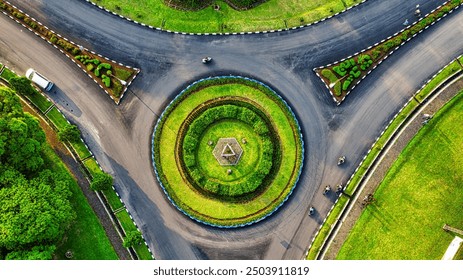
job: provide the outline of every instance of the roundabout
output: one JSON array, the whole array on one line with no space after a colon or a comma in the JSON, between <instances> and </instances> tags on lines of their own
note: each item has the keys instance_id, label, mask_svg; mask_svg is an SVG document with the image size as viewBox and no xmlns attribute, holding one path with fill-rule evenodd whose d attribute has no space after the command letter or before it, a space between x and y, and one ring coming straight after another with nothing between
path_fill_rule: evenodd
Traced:
<instances>
[{"instance_id":1,"label":"roundabout","mask_svg":"<svg viewBox=\"0 0 463 280\"><path fill-rule=\"evenodd\" d=\"M299 125L292 111L283 99L267 86L257 81L240 77L215 77L195 82L180 93L167 107L156 124L153 135L153 163L158 180L171 203L182 212L196 221L213 226L222 227L236 227L248 225L260 221L273 213L287 200L297 183L303 165L303 143Z\"/></svg>"}]
</instances>

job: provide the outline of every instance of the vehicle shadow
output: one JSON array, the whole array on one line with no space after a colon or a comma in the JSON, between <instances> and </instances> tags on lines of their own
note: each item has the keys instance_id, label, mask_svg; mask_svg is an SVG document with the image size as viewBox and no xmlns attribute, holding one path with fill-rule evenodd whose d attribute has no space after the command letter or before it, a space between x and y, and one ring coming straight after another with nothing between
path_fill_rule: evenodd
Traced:
<instances>
[{"instance_id":1,"label":"vehicle shadow","mask_svg":"<svg viewBox=\"0 0 463 280\"><path fill-rule=\"evenodd\" d=\"M48 92L47 97L52 100L55 105L56 106L65 113L70 114L77 118L81 116L82 112L74 102L56 85Z\"/></svg>"}]
</instances>

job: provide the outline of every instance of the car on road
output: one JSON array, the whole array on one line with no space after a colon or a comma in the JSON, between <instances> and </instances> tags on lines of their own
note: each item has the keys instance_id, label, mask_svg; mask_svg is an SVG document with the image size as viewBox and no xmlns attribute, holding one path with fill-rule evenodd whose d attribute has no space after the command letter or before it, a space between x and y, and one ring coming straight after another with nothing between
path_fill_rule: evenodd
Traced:
<instances>
[{"instance_id":1,"label":"car on road","mask_svg":"<svg viewBox=\"0 0 463 280\"><path fill-rule=\"evenodd\" d=\"M50 91L54 85L55 84L41 74L34 70L34 69L31 68L27 70L25 75L26 77L27 78L33 82L42 89L46 91Z\"/></svg>"}]
</instances>

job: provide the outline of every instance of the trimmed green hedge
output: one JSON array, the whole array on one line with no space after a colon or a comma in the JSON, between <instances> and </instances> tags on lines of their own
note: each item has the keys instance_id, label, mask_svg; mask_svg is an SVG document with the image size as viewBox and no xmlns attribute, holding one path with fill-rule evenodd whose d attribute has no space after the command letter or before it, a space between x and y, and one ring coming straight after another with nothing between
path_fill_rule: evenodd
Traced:
<instances>
[{"instance_id":1,"label":"trimmed green hedge","mask_svg":"<svg viewBox=\"0 0 463 280\"><path fill-rule=\"evenodd\" d=\"M219 77L202 80L190 86L172 101L163 113L156 126L153 136L153 158L157 176L161 183L164 190L176 207L191 218L209 225L224 227L234 227L246 225L261 220L275 211L287 198L292 191L298 179L302 167L303 153L302 141L298 124L293 115L283 100L266 86L256 81L239 77ZM260 107L264 107L266 114L272 116L272 122L275 122L282 149L285 153L281 157L282 161L272 183L264 192L259 195L259 199L254 199L241 202L226 201L205 196L199 193L186 183L179 170L177 163L175 148L172 144L177 141L179 128L193 109L213 99L228 97L245 98L257 103Z\"/></svg>"},{"instance_id":2,"label":"trimmed green hedge","mask_svg":"<svg viewBox=\"0 0 463 280\"><path fill-rule=\"evenodd\" d=\"M224 105L217 105L206 110L192 121L185 136L181 141L183 144L183 159L187 170L190 175L186 178L191 178L193 184L210 193L218 195L221 197L236 197L251 193L261 186L265 178L271 171L274 149L279 146L278 144L274 146L272 138L269 134L270 130L265 122L260 116L250 109L235 105L228 104ZM251 175L246 177L246 180L238 182L220 183L216 182L201 172L200 168L196 162L196 155L200 139L204 132L210 125L223 119L235 119L248 125L253 128L254 132L259 135L263 144L262 146L261 157L257 168Z\"/></svg>"},{"instance_id":3,"label":"trimmed green hedge","mask_svg":"<svg viewBox=\"0 0 463 280\"><path fill-rule=\"evenodd\" d=\"M451 0L446 3L440 8L435 11L412 26L388 40L366 50L350 58L343 60L336 64L326 67L321 67L315 70L320 76L325 84L328 85L338 80L343 80L341 90L338 85L335 85L333 95L337 102L341 102L344 98L360 80L364 78L372 68L380 62L396 48L411 38L416 34L432 24L455 8L462 4L462 0Z\"/></svg>"}]
</instances>

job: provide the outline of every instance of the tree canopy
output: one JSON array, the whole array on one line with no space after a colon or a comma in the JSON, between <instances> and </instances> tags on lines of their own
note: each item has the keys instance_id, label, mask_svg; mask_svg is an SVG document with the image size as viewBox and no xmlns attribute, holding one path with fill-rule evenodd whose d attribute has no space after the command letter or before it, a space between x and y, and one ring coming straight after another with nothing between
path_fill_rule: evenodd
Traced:
<instances>
[{"instance_id":1,"label":"tree canopy","mask_svg":"<svg viewBox=\"0 0 463 280\"><path fill-rule=\"evenodd\" d=\"M16 169L27 174L39 170L43 164L43 160L41 154L42 146L45 141L45 135L43 131L40 127L37 119L28 113L23 112L18 98L13 91L6 88L0 88L0 162L5 163L12 166Z\"/></svg>"},{"instance_id":2,"label":"tree canopy","mask_svg":"<svg viewBox=\"0 0 463 280\"><path fill-rule=\"evenodd\" d=\"M45 135L36 118L29 114L23 112L19 99L12 90L0 86L0 258L13 259L50 259L55 249L55 245L63 236L65 231L76 216L69 200L71 193L68 186L69 178L65 174L47 169L46 159L43 154L42 149L45 142Z\"/></svg>"},{"instance_id":3,"label":"tree canopy","mask_svg":"<svg viewBox=\"0 0 463 280\"><path fill-rule=\"evenodd\" d=\"M21 76L16 76L18 77L12 77L9 81L9 82L11 86L14 90L23 94L30 95L31 95L37 92L36 91L33 87L32 88L31 81L25 77Z\"/></svg>"},{"instance_id":4,"label":"tree canopy","mask_svg":"<svg viewBox=\"0 0 463 280\"><path fill-rule=\"evenodd\" d=\"M111 175L107 173L103 172L102 173L98 173L94 176L90 185L90 188L95 191L99 191L104 190L111 188L111 187L113 183L113 179Z\"/></svg>"}]
</instances>

